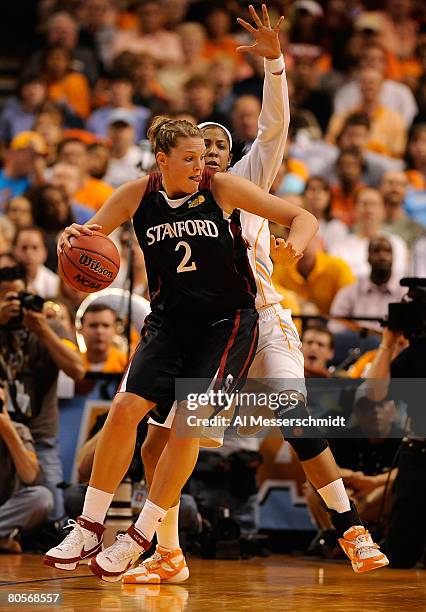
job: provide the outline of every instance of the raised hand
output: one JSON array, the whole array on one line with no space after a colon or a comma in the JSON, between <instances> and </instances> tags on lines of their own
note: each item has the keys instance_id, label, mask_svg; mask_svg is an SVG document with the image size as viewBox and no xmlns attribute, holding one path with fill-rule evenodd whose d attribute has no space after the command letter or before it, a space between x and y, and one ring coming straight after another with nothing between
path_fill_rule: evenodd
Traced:
<instances>
[{"instance_id":1,"label":"raised hand","mask_svg":"<svg viewBox=\"0 0 426 612\"><path fill-rule=\"evenodd\" d=\"M281 56L281 49L279 39L279 32L284 20L282 15L276 24L272 29L268 12L266 5L262 3L262 12L263 24L253 6L249 4L249 10L257 29L241 18L237 18L238 23L247 30L254 37L254 43L251 45L244 45L237 48L237 51L253 53L267 59L275 59Z\"/></svg>"}]
</instances>

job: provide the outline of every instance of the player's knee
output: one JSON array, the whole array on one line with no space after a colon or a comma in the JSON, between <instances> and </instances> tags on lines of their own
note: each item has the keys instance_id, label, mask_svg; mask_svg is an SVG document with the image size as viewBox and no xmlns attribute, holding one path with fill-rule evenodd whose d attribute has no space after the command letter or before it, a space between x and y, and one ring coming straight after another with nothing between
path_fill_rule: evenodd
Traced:
<instances>
[{"instance_id":1,"label":"player's knee","mask_svg":"<svg viewBox=\"0 0 426 612\"><path fill-rule=\"evenodd\" d=\"M114 399L108 415L108 421L110 425L121 428L134 427L142 420L147 411L146 402L141 398L124 393L118 393Z\"/></svg>"},{"instance_id":2,"label":"player's knee","mask_svg":"<svg viewBox=\"0 0 426 612\"><path fill-rule=\"evenodd\" d=\"M276 417L282 420L281 430L284 437L292 447L300 461L306 461L314 458L328 448L328 443L321 436L320 432L311 422L310 415L306 407L306 401L304 396L298 390L286 390L287 401L282 403L276 411Z\"/></svg>"}]
</instances>

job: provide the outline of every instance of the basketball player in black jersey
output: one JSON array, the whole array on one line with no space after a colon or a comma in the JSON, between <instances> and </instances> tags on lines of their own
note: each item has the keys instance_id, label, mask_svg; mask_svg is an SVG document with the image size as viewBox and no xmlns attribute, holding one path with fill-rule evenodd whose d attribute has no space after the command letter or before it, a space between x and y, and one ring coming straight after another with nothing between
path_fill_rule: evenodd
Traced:
<instances>
[{"instance_id":1,"label":"basketball player in black jersey","mask_svg":"<svg viewBox=\"0 0 426 612\"><path fill-rule=\"evenodd\" d=\"M178 436L174 426L157 466L148 499L137 522L110 547L102 552L103 521L116 489L127 471L134 448L137 423L151 410L169 410L173 402L175 378L206 378L219 387L224 381L232 390L243 381L255 352L257 337L257 315L254 304L255 289L239 224L239 208L289 227L288 247L295 261L301 257L304 249L317 230L317 220L306 211L264 192L252 183L239 177L217 172L213 178L204 172L205 141L200 130L186 121L171 120L160 117L153 121L149 134L161 174L142 178L120 187L86 226L74 224L65 229L59 241L58 250L65 244L72 246L72 238L98 230L108 234L127 220L133 218L138 239L145 255L152 305L152 310L142 331L141 341L128 367L97 444L92 473L82 513L63 542L45 555L45 563L60 569L73 569L89 558L95 574L107 581L117 581L149 546L155 530L176 498L192 471L198 455L199 441L197 437L183 438Z\"/></svg>"}]
</instances>

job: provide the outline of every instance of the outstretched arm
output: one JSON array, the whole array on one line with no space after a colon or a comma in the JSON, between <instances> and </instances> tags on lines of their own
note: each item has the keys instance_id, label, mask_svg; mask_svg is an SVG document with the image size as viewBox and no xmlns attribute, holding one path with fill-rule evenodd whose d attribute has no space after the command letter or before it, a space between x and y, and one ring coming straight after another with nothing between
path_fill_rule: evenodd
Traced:
<instances>
[{"instance_id":1,"label":"outstretched arm","mask_svg":"<svg viewBox=\"0 0 426 612\"><path fill-rule=\"evenodd\" d=\"M291 245L296 257L300 257L309 242L318 231L318 221L312 214L305 210L271 194L267 194L251 182L243 178L225 173L216 173L212 180L211 188L216 201L226 213L231 214L236 207L290 228L287 244Z\"/></svg>"},{"instance_id":2,"label":"outstretched arm","mask_svg":"<svg viewBox=\"0 0 426 612\"><path fill-rule=\"evenodd\" d=\"M237 48L241 52L249 52L264 57L265 72L263 92L262 108L258 121L258 135L248 153L231 168L230 172L237 175L242 176L252 181L268 193L283 160L290 118L288 91L284 61L281 51L279 39L279 31L285 18L281 16L275 27L271 28L268 12L266 6L262 4L263 24L254 8L250 5L250 11L257 28L242 19L238 19L239 23L253 35L254 44Z\"/></svg>"},{"instance_id":3,"label":"outstretched arm","mask_svg":"<svg viewBox=\"0 0 426 612\"><path fill-rule=\"evenodd\" d=\"M142 199L149 181L149 177L147 176L125 184L116 189L112 195L90 220L85 225L73 224L65 229L58 241L58 255L65 244L71 246L69 240L73 237L77 237L82 234L91 235L93 231L99 230L108 235L115 229L127 221L132 218Z\"/></svg>"}]
</instances>

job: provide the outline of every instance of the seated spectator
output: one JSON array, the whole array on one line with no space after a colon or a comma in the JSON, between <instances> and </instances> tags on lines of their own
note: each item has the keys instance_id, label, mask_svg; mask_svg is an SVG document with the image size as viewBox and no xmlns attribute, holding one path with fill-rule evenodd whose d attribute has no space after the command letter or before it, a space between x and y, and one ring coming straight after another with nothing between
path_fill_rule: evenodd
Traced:
<instances>
[{"instance_id":1,"label":"seated spectator","mask_svg":"<svg viewBox=\"0 0 426 612\"><path fill-rule=\"evenodd\" d=\"M115 18L115 8L110 0L85 0L84 6L84 10L80 12L79 19L81 26L79 32L79 45L92 50L94 56L100 60L99 64L107 65L110 57L110 52L116 33Z\"/></svg>"},{"instance_id":2,"label":"seated spectator","mask_svg":"<svg viewBox=\"0 0 426 612\"><path fill-rule=\"evenodd\" d=\"M323 178L316 176L312 176L307 181L303 195L303 203L305 208L310 212L315 215L319 222L319 229L318 236L322 241L325 250L329 250L329 246L344 238L348 232L348 228L343 222L338 219L332 218L331 214L332 202L331 188L328 182Z\"/></svg>"},{"instance_id":3,"label":"seated spectator","mask_svg":"<svg viewBox=\"0 0 426 612\"><path fill-rule=\"evenodd\" d=\"M380 43L372 42L362 49L360 60L360 69L369 68L379 71L385 78L380 94L380 103L385 107L392 111L397 113L403 117L407 128L410 126L418 110L416 102L412 92L407 85L386 78L386 73L388 65L388 56L384 47ZM336 113L348 112L356 106L361 104L361 95L359 82L355 79L345 84L337 91L334 101L334 109Z\"/></svg>"},{"instance_id":4,"label":"seated spectator","mask_svg":"<svg viewBox=\"0 0 426 612\"><path fill-rule=\"evenodd\" d=\"M407 290L399 285L399 280L392 274L395 258L390 240L384 236L374 236L368 243L368 262L370 270L368 275L361 276L357 282L347 287L343 287L335 296L329 312L333 317L342 318L346 316L355 317L362 317L362 316L382 318L388 313L388 304L392 302L399 302ZM364 321L357 324L368 328L380 330L380 324L369 321ZM330 328L335 333L344 329L342 323L330 323ZM348 249L352 248L348 244Z\"/></svg>"},{"instance_id":5,"label":"seated spectator","mask_svg":"<svg viewBox=\"0 0 426 612\"><path fill-rule=\"evenodd\" d=\"M332 112L332 106L330 98L328 94L318 88L319 74L316 65L308 55L306 56L301 53L295 56L294 66L292 72L292 76L294 87L295 102L298 109L310 111L317 120L323 134L325 135Z\"/></svg>"},{"instance_id":6,"label":"seated spectator","mask_svg":"<svg viewBox=\"0 0 426 612\"><path fill-rule=\"evenodd\" d=\"M220 58L225 57L237 62L238 64L242 64L244 60L242 56L236 52L240 42L230 33L232 23L230 12L223 6L216 3L208 7L203 21L207 31L207 37L204 47L203 56L208 62L213 62Z\"/></svg>"},{"instance_id":7,"label":"seated spectator","mask_svg":"<svg viewBox=\"0 0 426 612\"><path fill-rule=\"evenodd\" d=\"M124 372L128 361L127 354L115 347L113 342L117 332L117 316L115 311L106 304L97 302L88 306L84 313L81 323L81 333L84 339L86 346L86 352L82 354L83 363L86 372L91 371L95 371L107 373L119 373Z\"/></svg>"},{"instance_id":8,"label":"seated spectator","mask_svg":"<svg viewBox=\"0 0 426 612\"><path fill-rule=\"evenodd\" d=\"M58 292L60 280L58 276L44 265L47 259L48 253L46 245L44 231L37 227L21 228L15 236L13 252L17 260L25 270L26 282L29 289L44 298L56 296Z\"/></svg>"},{"instance_id":9,"label":"seated spectator","mask_svg":"<svg viewBox=\"0 0 426 612\"><path fill-rule=\"evenodd\" d=\"M16 231L15 225L9 220L7 216L0 214L0 254L4 254L10 252L13 242Z\"/></svg>"},{"instance_id":10,"label":"seated spectator","mask_svg":"<svg viewBox=\"0 0 426 612\"><path fill-rule=\"evenodd\" d=\"M42 479L42 474L35 450L32 436L28 427L22 423L13 421L8 410L9 401L3 386L0 390L0 463L2 467L0 475L0 551L10 553L23 553L19 538L21 534L41 526L47 519L53 508L53 499L49 490L41 485Z\"/></svg>"},{"instance_id":11,"label":"seated spectator","mask_svg":"<svg viewBox=\"0 0 426 612\"><path fill-rule=\"evenodd\" d=\"M78 166L63 162L58 162L51 168L52 172L48 184L63 189L71 205L72 212L78 224L85 224L93 215L93 209L77 202L75 198L76 195L80 189L80 172Z\"/></svg>"},{"instance_id":12,"label":"seated spectator","mask_svg":"<svg viewBox=\"0 0 426 612\"><path fill-rule=\"evenodd\" d=\"M369 117L371 124L370 138L368 145L368 149L390 156L401 157L405 149L406 141L406 126L401 116L381 104L380 97L383 84L383 77L377 70L365 69L360 73L359 82L361 94L361 104L352 106L351 112L357 111L366 113ZM348 114L349 113L335 113L330 120L327 137L328 141L334 144Z\"/></svg>"},{"instance_id":13,"label":"seated spectator","mask_svg":"<svg viewBox=\"0 0 426 612\"><path fill-rule=\"evenodd\" d=\"M108 166L110 159L110 150L106 143L96 142L88 145L87 151L88 155L88 171L91 176L101 180L103 180L108 168Z\"/></svg>"},{"instance_id":14,"label":"seated spectator","mask_svg":"<svg viewBox=\"0 0 426 612\"><path fill-rule=\"evenodd\" d=\"M414 55L416 44L416 40L418 25L413 15L414 3L410 0L397 1L391 0L387 0L385 4L385 11L381 14L382 20L381 32L383 43L387 49L402 59L411 59Z\"/></svg>"},{"instance_id":15,"label":"seated spectator","mask_svg":"<svg viewBox=\"0 0 426 612\"><path fill-rule=\"evenodd\" d=\"M306 302L313 303L320 314L328 314L335 295L343 287L354 282L355 279L347 263L341 259L327 253L322 248L320 238L314 237L305 250L304 256L295 266L290 267L275 263L272 279L277 286L282 286L295 292L301 303L302 313L306 307Z\"/></svg>"},{"instance_id":16,"label":"seated spectator","mask_svg":"<svg viewBox=\"0 0 426 612\"><path fill-rule=\"evenodd\" d=\"M107 137L109 122L112 113L118 110L125 110L128 114L132 114L135 126L135 141L137 142L146 136L146 128L147 122L150 116L150 111L146 108L142 106L138 106L133 103L134 87L131 77L123 73L115 73L109 79L109 103L93 112L88 119L86 123L86 129L101 137Z\"/></svg>"},{"instance_id":17,"label":"seated spectator","mask_svg":"<svg viewBox=\"0 0 426 612\"><path fill-rule=\"evenodd\" d=\"M210 78L202 76L194 76L186 82L184 89L184 94L186 105L191 111L198 123L207 122L215 122L220 123L228 128L230 127L230 122L228 116L218 111L215 106L215 90L214 85Z\"/></svg>"},{"instance_id":18,"label":"seated spectator","mask_svg":"<svg viewBox=\"0 0 426 612\"><path fill-rule=\"evenodd\" d=\"M361 181L362 171L362 157L360 152L356 149L341 150L336 162L336 168L337 182L332 187L332 216L341 221L351 228L355 219L355 201L357 192L364 186Z\"/></svg>"},{"instance_id":19,"label":"seated spectator","mask_svg":"<svg viewBox=\"0 0 426 612\"><path fill-rule=\"evenodd\" d=\"M356 499L358 511L363 522L370 530L378 526L378 520L387 516L390 509L391 497L390 490L397 474L397 469L392 467L403 433L396 423L396 409L393 401L370 402L360 390L357 394L354 412L357 424L345 430L342 438L329 439L329 443L342 477L348 496ZM319 532L309 547L309 553L327 557L337 556L337 536L332 526L328 515L324 508L320 498L309 482L304 485L304 493L311 516L319 529ZM380 516L383 508L384 515Z\"/></svg>"},{"instance_id":20,"label":"seated spectator","mask_svg":"<svg viewBox=\"0 0 426 612\"><path fill-rule=\"evenodd\" d=\"M45 142L47 147L47 152L45 158L46 165L49 167L57 161L58 147L63 138L64 116L62 110L51 102L45 104L37 115L35 119L33 127L34 131L41 135Z\"/></svg>"},{"instance_id":21,"label":"seated spectator","mask_svg":"<svg viewBox=\"0 0 426 612\"><path fill-rule=\"evenodd\" d=\"M51 270L56 272L58 263L57 254L57 242L59 233L66 227L75 222L75 218L68 198L63 188L47 184L36 187L28 194L31 201L34 219L34 224L43 230L48 255L45 264ZM57 292L51 294L53 297Z\"/></svg>"},{"instance_id":22,"label":"seated spectator","mask_svg":"<svg viewBox=\"0 0 426 612\"><path fill-rule=\"evenodd\" d=\"M407 273L409 262L409 252L404 240L397 235L385 232L383 226L385 219L385 208L382 197L379 191L369 188L363 188L357 192L355 202L355 223L352 234L330 247L330 252L343 259L349 264L354 275L358 278L369 275L368 254L368 246L370 239L378 235L385 234L390 242L394 256L393 276L397 281Z\"/></svg>"},{"instance_id":23,"label":"seated spectator","mask_svg":"<svg viewBox=\"0 0 426 612\"><path fill-rule=\"evenodd\" d=\"M47 86L47 95L50 100L67 104L70 109L83 119L87 118L90 112L91 103L90 100L90 89L88 81L84 75L72 70L72 64L70 52L60 46L55 46L47 49L44 53L40 73Z\"/></svg>"},{"instance_id":24,"label":"seated spectator","mask_svg":"<svg viewBox=\"0 0 426 612\"><path fill-rule=\"evenodd\" d=\"M406 174L401 171L388 171L382 178L380 189L385 206L386 216L386 220L383 225L383 229L388 232L398 235L404 240L409 247L422 235L426 233L426 227L422 225L407 215L404 209L404 206L407 193L408 181Z\"/></svg>"},{"instance_id":25,"label":"seated spectator","mask_svg":"<svg viewBox=\"0 0 426 612\"><path fill-rule=\"evenodd\" d=\"M43 46L45 48L58 45L69 51L72 59L72 70L84 74L91 86L94 86L99 76L99 72L98 61L92 50L79 44L79 27L75 18L70 14L66 12L55 12L48 20L46 26L46 39ZM23 75L40 73L43 54L43 50L33 52L28 63L24 68Z\"/></svg>"},{"instance_id":26,"label":"seated spectator","mask_svg":"<svg viewBox=\"0 0 426 612\"><path fill-rule=\"evenodd\" d=\"M58 412L56 388L59 369L75 380L81 379L84 374L80 356L60 325L54 321L48 321L44 315L27 309L22 319L16 319L22 309L16 295L27 288L20 268L3 268L0 272L0 378L5 380L7 371L14 371L14 378L8 385L17 401L12 407L25 418L34 440L36 453L44 474L44 482L53 495L54 505L50 518L57 521L64 516L63 496L62 491L57 485L63 481L62 470L56 437L58 432Z\"/></svg>"},{"instance_id":27,"label":"seated spectator","mask_svg":"<svg viewBox=\"0 0 426 612\"><path fill-rule=\"evenodd\" d=\"M229 114L232 110L236 97L233 87L235 79L235 61L226 58L222 58L216 60L210 67L209 74L215 86L216 94L216 107L218 111L227 114Z\"/></svg>"},{"instance_id":28,"label":"seated spectator","mask_svg":"<svg viewBox=\"0 0 426 612\"><path fill-rule=\"evenodd\" d=\"M5 154L3 167L0 171L0 212L3 212L6 201L13 197L23 195L29 187L33 179L42 181L44 168L44 164L39 164L46 152L46 145L42 137L34 131L19 133L12 141L10 147Z\"/></svg>"},{"instance_id":29,"label":"seated spectator","mask_svg":"<svg viewBox=\"0 0 426 612\"><path fill-rule=\"evenodd\" d=\"M88 159L87 146L83 141L77 138L69 138L61 142L59 148L59 161L64 162L77 167L80 172L79 183L79 189L74 195L74 199L81 204L95 210L99 209L113 192L113 187L103 181L90 176L88 169L89 161Z\"/></svg>"},{"instance_id":30,"label":"seated spectator","mask_svg":"<svg viewBox=\"0 0 426 612\"><path fill-rule=\"evenodd\" d=\"M241 143L243 149L243 153L247 152L256 138L258 130L258 120L261 108L261 103L258 98L252 95L244 95L236 99L232 111L231 120L232 118L233 134L237 142Z\"/></svg>"},{"instance_id":31,"label":"seated spectator","mask_svg":"<svg viewBox=\"0 0 426 612\"><path fill-rule=\"evenodd\" d=\"M415 190L426 192L426 123L420 123L413 126L409 136L406 155L407 169L406 174L407 174L410 186Z\"/></svg>"},{"instance_id":32,"label":"seated spectator","mask_svg":"<svg viewBox=\"0 0 426 612\"><path fill-rule=\"evenodd\" d=\"M167 109L169 98L165 88L160 83L159 66L157 60L147 53L135 55L133 65L130 70L134 86L134 91L133 102L137 105L146 108L153 114L160 114Z\"/></svg>"},{"instance_id":33,"label":"seated spectator","mask_svg":"<svg viewBox=\"0 0 426 612\"><path fill-rule=\"evenodd\" d=\"M135 144L135 125L133 116L125 110L118 109L110 115L109 121L108 136L110 143L110 152L108 165L103 179L115 188L128 181L137 179L140 175L139 163L140 165L143 153L140 147Z\"/></svg>"},{"instance_id":34,"label":"seated spectator","mask_svg":"<svg viewBox=\"0 0 426 612\"><path fill-rule=\"evenodd\" d=\"M14 225L17 230L23 227L29 227L35 224L34 223L31 201L25 196L17 196L7 201L5 204L4 212L7 217Z\"/></svg>"},{"instance_id":35,"label":"seated spectator","mask_svg":"<svg viewBox=\"0 0 426 612\"><path fill-rule=\"evenodd\" d=\"M136 53L150 53L161 65L170 64L179 64L184 61L180 38L175 32L171 32L164 29L165 15L160 0L141 0L136 7L136 15L138 19L138 29L121 31L116 34L111 51L112 58L114 58L123 51L130 51Z\"/></svg>"},{"instance_id":36,"label":"seated spectator","mask_svg":"<svg viewBox=\"0 0 426 612\"><path fill-rule=\"evenodd\" d=\"M47 96L46 86L40 75L30 75L22 79L18 87L18 96L9 98L4 101L3 109L0 115L0 142L8 144L18 133L32 129L37 113L45 100Z\"/></svg>"},{"instance_id":37,"label":"seated spectator","mask_svg":"<svg viewBox=\"0 0 426 612\"><path fill-rule=\"evenodd\" d=\"M309 325L302 334L302 351L304 358L304 365L305 377L323 377L327 378L332 375L328 369L328 364L334 356L334 342L333 335L327 327L318 324L314 325Z\"/></svg>"}]
</instances>

